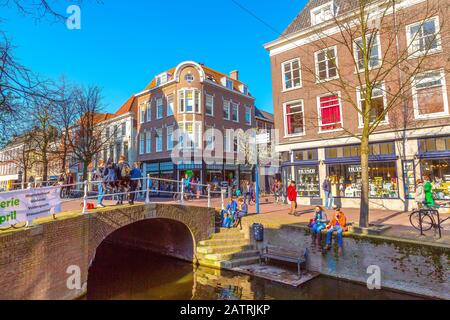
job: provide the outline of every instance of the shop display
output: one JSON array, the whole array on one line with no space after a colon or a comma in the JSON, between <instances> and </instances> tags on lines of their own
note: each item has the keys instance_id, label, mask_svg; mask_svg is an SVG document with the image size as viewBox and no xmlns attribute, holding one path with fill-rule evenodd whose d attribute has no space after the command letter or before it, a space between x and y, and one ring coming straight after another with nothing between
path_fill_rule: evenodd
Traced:
<instances>
[{"instance_id":1,"label":"shop display","mask_svg":"<svg viewBox=\"0 0 450 320\"><path fill-rule=\"evenodd\" d=\"M399 197L398 186L398 181L396 171L396 166L394 162L390 163L371 163L369 169L369 198L377 198L390 199ZM332 183L332 192L336 197L359 198L361 197L362 182L361 175L361 165L330 165L328 168L329 175Z\"/></svg>"},{"instance_id":2,"label":"shop display","mask_svg":"<svg viewBox=\"0 0 450 320\"><path fill-rule=\"evenodd\" d=\"M295 170L296 175L297 189L299 197L320 197L320 185L318 171L318 167L296 167Z\"/></svg>"},{"instance_id":3,"label":"shop display","mask_svg":"<svg viewBox=\"0 0 450 320\"><path fill-rule=\"evenodd\" d=\"M422 168L422 176L429 176L432 182L434 196L436 200L450 200L450 160L441 159L439 160L425 160L421 162Z\"/></svg>"}]
</instances>

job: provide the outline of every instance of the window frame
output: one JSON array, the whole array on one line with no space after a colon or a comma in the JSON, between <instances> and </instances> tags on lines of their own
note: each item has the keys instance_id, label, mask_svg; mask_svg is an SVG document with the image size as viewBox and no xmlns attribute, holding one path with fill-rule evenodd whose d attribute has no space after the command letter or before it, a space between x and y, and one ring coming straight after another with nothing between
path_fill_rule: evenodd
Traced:
<instances>
[{"instance_id":1,"label":"window frame","mask_svg":"<svg viewBox=\"0 0 450 320\"><path fill-rule=\"evenodd\" d=\"M146 132L141 132L139 138L139 155L144 155L145 153L145 148L146 148L145 144L146 140L146 135L145 137Z\"/></svg>"},{"instance_id":2,"label":"window frame","mask_svg":"<svg viewBox=\"0 0 450 320\"><path fill-rule=\"evenodd\" d=\"M152 111L151 100L149 100L146 104L146 122L151 122L152 118Z\"/></svg>"},{"instance_id":3,"label":"window frame","mask_svg":"<svg viewBox=\"0 0 450 320\"><path fill-rule=\"evenodd\" d=\"M246 125L251 126L253 122L252 121L252 108L248 106L245 106L245 121ZM247 121L247 115L249 115L249 121Z\"/></svg>"},{"instance_id":4,"label":"window frame","mask_svg":"<svg viewBox=\"0 0 450 320\"><path fill-rule=\"evenodd\" d=\"M433 119L447 117L449 116L449 105L445 72L443 69L439 69L435 70L430 70L416 75L412 80L412 89L411 87L412 92L414 115L415 119L420 120ZM416 86L418 83L417 77L426 74L436 73L435 72L440 74L442 92L443 100L444 111L442 112L435 113L423 115L419 115L419 105L417 91Z\"/></svg>"},{"instance_id":5,"label":"window frame","mask_svg":"<svg viewBox=\"0 0 450 320\"><path fill-rule=\"evenodd\" d=\"M283 104L283 110L284 130L284 137L287 138L298 137L305 136L306 134L305 112L305 110L304 99L299 99L287 102ZM303 122L303 133L295 134L290 134L288 133L288 129L287 116L288 116L286 108L289 105L293 105L297 104L297 106L300 102L302 106Z\"/></svg>"},{"instance_id":6,"label":"window frame","mask_svg":"<svg viewBox=\"0 0 450 320\"><path fill-rule=\"evenodd\" d=\"M150 154L151 152L152 142L151 131L146 131L145 134L145 154Z\"/></svg>"},{"instance_id":7,"label":"window frame","mask_svg":"<svg viewBox=\"0 0 450 320\"><path fill-rule=\"evenodd\" d=\"M173 149L174 144L173 143L174 125L168 125L166 129L166 150L168 151L172 151ZM168 134L171 133L170 135ZM170 146L169 144L170 142Z\"/></svg>"},{"instance_id":8,"label":"window frame","mask_svg":"<svg viewBox=\"0 0 450 320\"><path fill-rule=\"evenodd\" d=\"M181 114L201 114L202 112L202 94L200 90L196 88L184 88L179 90L178 91L178 113ZM187 93L189 92L192 91L192 96L193 102L192 111L187 111L186 109Z\"/></svg>"},{"instance_id":9,"label":"window frame","mask_svg":"<svg viewBox=\"0 0 450 320\"><path fill-rule=\"evenodd\" d=\"M163 98L161 97L156 99L156 119L158 120L163 119L164 115L163 109L164 107Z\"/></svg>"},{"instance_id":10,"label":"window frame","mask_svg":"<svg viewBox=\"0 0 450 320\"><path fill-rule=\"evenodd\" d=\"M174 101L175 103L175 94L171 93L171 94L166 95L167 106L167 117L169 117L174 116L175 108ZM170 100L172 101L170 104ZM169 111L170 109L170 113Z\"/></svg>"},{"instance_id":11,"label":"window frame","mask_svg":"<svg viewBox=\"0 0 450 320\"><path fill-rule=\"evenodd\" d=\"M163 129L161 128L157 128L159 129L155 129L155 152L158 153L163 152ZM158 143L159 142L161 143Z\"/></svg>"},{"instance_id":12,"label":"window frame","mask_svg":"<svg viewBox=\"0 0 450 320\"><path fill-rule=\"evenodd\" d=\"M329 133L343 131L344 122L343 121L343 106L341 96L341 92L339 91L335 93L328 93L321 95L317 96L317 105L318 119L319 129L318 133L320 134L325 133ZM322 123L321 110L321 108L320 99L329 96L333 96L331 95L335 95L338 97L340 112L340 122L336 122L335 124L341 124L341 128L329 130L322 130L322 127L326 126Z\"/></svg>"},{"instance_id":13,"label":"window frame","mask_svg":"<svg viewBox=\"0 0 450 320\"><path fill-rule=\"evenodd\" d=\"M301 59L299 58L295 58L281 63L282 77L282 82L283 92L291 91L294 90L299 89L303 87L302 76L301 63ZM298 61L299 69L299 76L300 82L299 86L294 86L293 78L292 79L292 84L293 86L291 88L287 88L286 85L286 78L285 80L286 70L285 65L289 63L290 65L291 63L291 77L293 74L292 64L296 61Z\"/></svg>"},{"instance_id":14,"label":"window frame","mask_svg":"<svg viewBox=\"0 0 450 320\"><path fill-rule=\"evenodd\" d=\"M140 124L144 124L146 120L146 104L144 103L142 104L140 104ZM109 137L109 130L108 132L108 139Z\"/></svg>"},{"instance_id":15,"label":"window frame","mask_svg":"<svg viewBox=\"0 0 450 320\"><path fill-rule=\"evenodd\" d=\"M383 95L384 110L385 110L388 103L387 95L384 82L378 84L381 88ZM362 100L361 88L363 87L357 87L356 89L357 97L357 101L358 109L362 112L361 106L360 102L364 100ZM362 115L359 111L358 114L358 124L360 129L363 128L363 119ZM389 123L388 113L386 113L385 116L385 120L380 122L379 125L388 125ZM373 94L372 97L373 99Z\"/></svg>"},{"instance_id":16,"label":"window frame","mask_svg":"<svg viewBox=\"0 0 450 320\"><path fill-rule=\"evenodd\" d=\"M231 120L231 101L227 100L223 100L223 119L229 121ZM227 117L225 117L225 109L226 105L228 106L227 109L228 110L227 113Z\"/></svg>"},{"instance_id":17,"label":"window frame","mask_svg":"<svg viewBox=\"0 0 450 320\"><path fill-rule=\"evenodd\" d=\"M214 95L208 94L209 93L205 93L205 115L209 116L214 117ZM211 113L208 113L207 107L208 105L208 97L212 98L211 99Z\"/></svg>"},{"instance_id":18,"label":"window frame","mask_svg":"<svg viewBox=\"0 0 450 320\"><path fill-rule=\"evenodd\" d=\"M234 102L230 102L231 110L231 121L236 122L234 123L239 123L239 104ZM236 116L236 119L234 119L234 116Z\"/></svg>"},{"instance_id":19,"label":"window frame","mask_svg":"<svg viewBox=\"0 0 450 320\"><path fill-rule=\"evenodd\" d=\"M375 66L370 66L369 64L369 70L373 70L381 67L383 61L382 57L381 40L380 35L378 32L376 35L376 40L378 48L378 64ZM355 58L356 71L359 73L364 71L364 68L359 68L359 67L358 46L356 42L360 40L362 40L362 36L354 40L353 45L354 58ZM373 34L371 32L370 34L366 34L366 38L370 38Z\"/></svg>"},{"instance_id":20,"label":"window frame","mask_svg":"<svg viewBox=\"0 0 450 320\"><path fill-rule=\"evenodd\" d=\"M411 56L408 58L416 58L425 55L429 55L440 52L442 51L441 30L440 25L439 16L435 16L430 18L413 23L406 26L406 35L408 52ZM436 37L437 44L437 48L428 50L428 52L419 51L419 50L416 51L412 50L413 48L411 29L419 25L423 26L425 23L430 21L434 19L437 36Z\"/></svg>"},{"instance_id":21,"label":"window frame","mask_svg":"<svg viewBox=\"0 0 450 320\"><path fill-rule=\"evenodd\" d=\"M333 45L335 46L328 47L315 52L314 55L315 64L316 78L316 83L321 83L334 80L339 78L339 67L338 56L337 45ZM331 50L331 49L334 51L335 57L336 72L336 76L330 78L329 75L329 60L326 54L327 61L326 59L327 64L327 68L326 70L327 74L327 78L325 79L320 79L319 65L318 56L320 53Z\"/></svg>"},{"instance_id":22,"label":"window frame","mask_svg":"<svg viewBox=\"0 0 450 320\"><path fill-rule=\"evenodd\" d=\"M330 7L332 13L332 17L336 15L336 7L334 1L329 1L329 2L311 9L310 12L310 18L311 26L315 26L320 24L331 20L332 18L324 20L322 20L319 22L317 22L315 18L319 12L322 13L326 7Z\"/></svg>"}]
</instances>

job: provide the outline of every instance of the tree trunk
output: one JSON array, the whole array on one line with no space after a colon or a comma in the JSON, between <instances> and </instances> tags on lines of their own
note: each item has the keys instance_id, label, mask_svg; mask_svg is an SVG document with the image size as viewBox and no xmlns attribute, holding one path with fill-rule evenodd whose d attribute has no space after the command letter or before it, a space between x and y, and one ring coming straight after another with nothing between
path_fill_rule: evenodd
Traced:
<instances>
[{"instance_id":1,"label":"tree trunk","mask_svg":"<svg viewBox=\"0 0 450 320\"><path fill-rule=\"evenodd\" d=\"M368 135L363 134L361 142L361 177L362 183L361 194L360 217L360 224L359 222L360 227L367 228L369 225L369 139Z\"/></svg>"},{"instance_id":2,"label":"tree trunk","mask_svg":"<svg viewBox=\"0 0 450 320\"><path fill-rule=\"evenodd\" d=\"M47 186L48 176L48 162L49 162L47 157L45 156L44 155L42 163L43 165L43 181L44 181L43 185L46 186Z\"/></svg>"},{"instance_id":3,"label":"tree trunk","mask_svg":"<svg viewBox=\"0 0 450 320\"><path fill-rule=\"evenodd\" d=\"M83 162L83 181L87 181L88 179L88 169L91 162L91 160L89 159L85 159Z\"/></svg>"}]
</instances>

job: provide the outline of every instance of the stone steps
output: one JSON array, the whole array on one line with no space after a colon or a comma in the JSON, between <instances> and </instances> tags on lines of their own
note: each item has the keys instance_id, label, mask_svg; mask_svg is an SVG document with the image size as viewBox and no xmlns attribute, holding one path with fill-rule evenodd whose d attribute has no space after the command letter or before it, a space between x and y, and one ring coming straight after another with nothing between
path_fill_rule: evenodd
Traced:
<instances>
[{"instance_id":1,"label":"stone steps","mask_svg":"<svg viewBox=\"0 0 450 320\"><path fill-rule=\"evenodd\" d=\"M217 233L212 235L211 240L229 239L236 240L240 240L238 239L245 240L245 235L242 233L231 233L233 234L225 233Z\"/></svg>"},{"instance_id":2,"label":"stone steps","mask_svg":"<svg viewBox=\"0 0 450 320\"><path fill-rule=\"evenodd\" d=\"M248 257L236 259L228 260L230 261L222 261L221 267L223 268L230 269L238 267L244 265L249 265L259 263L259 256L256 256L252 257Z\"/></svg>"},{"instance_id":3,"label":"stone steps","mask_svg":"<svg viewBox=\"0 0 450 320\"><path fill-rule=\"evenodd\" d=\"M202 241L199 242L199 246L233 246L231 245L241 246L249 244L248 240L244 239L224 238L222 239L213 239Z\"/></svg>"},{"instance_id":4,"label":"stone steps","mask_svg":"<svg viewBox=\"0 0 450 320\"><path fill-rule=\"evenodd\" d=\"M221 261L237 259L242 258L252 257L259 256L259 251L257 250L248 250L242 251L238 250L240 251L235 251L227 252L216 254L206 254L203 259L210 260Z\"/></svg>"},{"instance_id":5,"label":"stone steps","mask_svg":"<svg viewBox=\"0 0 450 320\"><path fill-rule=\"evenodd\" d=\"M253 246L249 244L245 244L247 245L238 245L218 246L201 246L197 247L197 254L216 254L221 253L230 252L234 250L238 251L242 251L249 250L253 249Z\"/></svg>"}]
</instances>

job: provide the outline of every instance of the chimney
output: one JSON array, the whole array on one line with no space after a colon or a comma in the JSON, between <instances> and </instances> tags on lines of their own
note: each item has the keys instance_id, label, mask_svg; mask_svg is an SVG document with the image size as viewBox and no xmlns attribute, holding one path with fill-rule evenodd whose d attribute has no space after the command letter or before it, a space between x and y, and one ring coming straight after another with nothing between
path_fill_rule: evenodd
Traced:
<instances>
[{"instance_id":1,"label":"chimney","mask_svg":"<svg viewBox=\"0 0 450 320\"><path fill-rule=\"evenodd\" d=\"M237 70L230 72L230 78L234 80L239 80L239 71Z\"/></svg>"}]
</instances>

